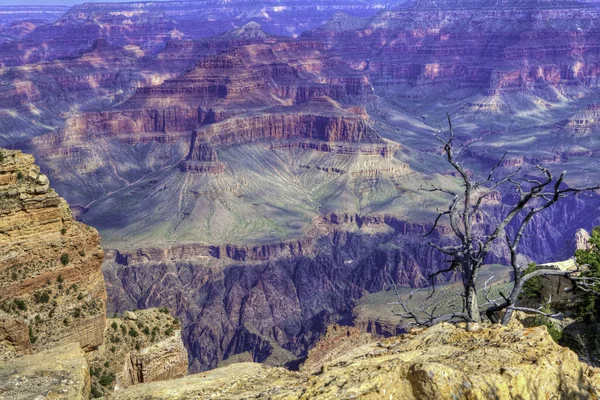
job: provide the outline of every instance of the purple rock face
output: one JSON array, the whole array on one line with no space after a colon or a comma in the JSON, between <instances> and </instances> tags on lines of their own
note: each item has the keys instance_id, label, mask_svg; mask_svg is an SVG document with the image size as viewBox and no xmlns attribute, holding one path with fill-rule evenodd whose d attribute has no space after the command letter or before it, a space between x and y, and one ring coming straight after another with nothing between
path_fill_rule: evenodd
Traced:
<instances>
[{"instance_id":1,"label":"purple rock face","mask_svg":"<svg viewBox=\"0 0 600 400\"><path fill-rule=\"evenodd\" d=\"M159 306L171 307L182 321L192 371L206 370L235 355L282 366L303 356L331 321L351 322L355 302L367 293L385 290L390 277L402 286L419 287L446 261L423 238L438 210L448 206L447 198L422 192L422 185L456 186L457 182L432 134L446 131L446 112L453 118L461 158L470 174L481 177L508 151L500 174L522 167L527 175L540 163L555 171L568 170L567 185L597 185L600 121L600 8L597 2L545 0L428 0L387 4L359 0L206 2L91 3L73 7L55 21L11 25L12 33L0 41L0 65L13 67L0 69L0 143L33 152L61 195L66 198L83 221L98 228L109 254L104 267L112 311ZM575 233L600 223L600 198L579 197L567 200L532 220L519 253L539 263L573 256ZM504 214L515 193L502 189L486 206L479 228L483 231ZM498 242L487 262L506 263L506 249ZM453 240L443 225L433 238L445 244ZM439 281L458 279L450 273Z\"/></svg>"}]
</instances>

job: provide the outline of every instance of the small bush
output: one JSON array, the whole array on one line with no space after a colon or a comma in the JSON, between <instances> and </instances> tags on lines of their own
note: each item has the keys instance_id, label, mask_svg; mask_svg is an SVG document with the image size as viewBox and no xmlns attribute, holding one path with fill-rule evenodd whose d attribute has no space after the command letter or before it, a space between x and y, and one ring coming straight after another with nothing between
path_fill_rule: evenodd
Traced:
<instances>
[{"instance_id":1,"label":"small bush","mask_svg":"<svg viewBox=\"0 0 600 400\"><path fill-rule=\"evenodd\" d=\"M100 379L99 382L101 385L106 387L111 385L114 381L115 380L115 376L114 373L110 372L108 374L106 373L103 374Z\"/></svg>"},{"instance_id":2,"label":"small bush","mask_svg":"<svg viewBox=\"0 0 600 400\"><path fill-rule=\"evenodd\" d=\"M4 161L5 157L3 152L0 152L0 162Z\"/></svg>"},{"instance_id":3,"label":"small bush","mask_svg":"<svg viewBox=\"0 0 600 400\"><path fill-rule=\"evenodd\" d=\"M32 327L30 325L29 328L29 335L30 343L34 345L37 340L37 336L34 336Z\"/></svg>"},{"instance_id":4,"label":"small bush","mask_svg":"<svg viewBox=\"0 0 600 400\"><path fill-rule=\"evenodd\" d=\"M114 320L111 325L112 329L116 331L118 329L118 325Z\"/></svg>"},{"instance_id":5,"label":"small bush","mask_svg":"<svg viewBox=\"0 0 600 400\"><path fill-rule=\"evenodd\" d=\"M140 350L141 347L139 343L136 343L135 348L137 351L141 351Z\"/></svg>"},{"instance_id":6,"label":"small bush","mask_svg":"<svg viewBox=\"0 0 600 400\"><path fill-rule=\"evenodd\" d=\"M26 311L27 309L26 302L21 299L17 298L13 301L17 308L22 311Z\"/></svg>"},{"instance_id":7,"label":"small bush","mask_svg":"<svg viewBox=\"0 0 600 400\"><path fill-rule=\"evenodd\" d=\"M64 266L68 265L70 261L69 259L69 255L67 253L63 253L61 256L60 260L61 262Z\"/></svg>"},{"instance_id":8,"label":"small bush","mask_svg":"<svg viewBox=\"0 0 600 400\"><path fill-rule=\"evenodd\" d=\"M138 337L139 335L139 333L135 330L136 329L130 328L129 332L129 336L134 337Z\"/></svg>"},{"instance_id":9,"label":"small bush","mask_svg":"<svg viewBox=\"0 0 600 400\"><path fill-rule=\"evenodd\" d=\"M144 329L142 331L144 334L148 336L149 334L150 336L150 331L148 327L144 327Z\"/></svg>"},{"instance_id":10,"label":"small bush","mask_svg":"<svg viewBox=\"0 0 600 400\"><path fill-rule=\"evenodd\" d=\"M116 350L116 347L115 346L111 346L110 351L114 354Z\"/></svg>"},{"instance_id":11,"label":"small bush","mask_svg":"<svg viewBox=\"0 0 600 400\"><path fill-rule=\"evenodd\" d=\"M95 386L92 386L91 391L91 397L94 398L98 398L103 397L103 393Z\"/></svg>"},{"instance_id":12,"label":"small bush","mask_svg":"<svg viewBox=\"0 0 600 400\"><path fill-rule=\"evenodd\" d=\"M63 275L59 275L57 278L56 282L60 284L64 282L64 280L62 276ZM68 259L68 254L67 257ZM61 258L62 260L62 257Z\"/></svg>"},{"instance_id":13,"label":"small bush","mask_svg":"<svg viewBox=\"0 0 600 400\"><path fill-rule=\"evenodd\" d=\"M158 310L162 313L169 314L169 310L165 307L163 307Z\"/></svg>"},{"instance_id":14,"label":"small bush","mask_svg":"<svg viewBox=\"0 0 600 400\"><path fill-rule=\"evenodd\" d=\"M110 364L109 365L109 361L105 361L104 366L106 368L108 368Z\"/></svg>"},{"instance_id":15,"label":"small bush","mask_svg":"<svg viewBox=\"0 0 600 400\"><path fill-rule=\"evenodd\" d=\"M67 230L64 226L61 230L61 234L64 235L67 233Z\"/></svg>"},{"instance_id":16,"label":"small bush","mask_svg":"<svg viewBox=\"0 0 600 400\"><path fill-rule=\"evenodd\" d=\"M165 335L168 336L172 336L174 332L173 328L171 327L169 327L169 328L165 330Z\"/></svg>"},{"instance_id":17,"label":"small bush","mask_svg":"<svg viewBox=\"0 0 600 400\"><path fill-rule=\"evenodd\" d=\"M38 292L34 293L34 299L35 303L39 304L44 303L44 304L49 302L50 298L50 295L47 290L42 292Z\"/></svg>"},{"instance_id":18,"label":"small bush","mask_svg":"<svg viewBox=\"0 0 600 400\"><path fill-rule=\"evenodd\" d=\"M81 310L80 308L76 308L72 310L72 316L75 318L79 318L81 315Z\"/></svg>"},{"instance_id":19,"label":"small bush","mask_svg":"<svg viewBox=\"0 0 600 400\"><path fill-rule=\"evenodd\" d=\"M77 297L78 300L82 300L84 297L83 291L82 293L81 291Z\"/></svg>"},{"instance_id":20,"label":"small bush","mask_svg":"<svg viewBox=\"0 0 600 400\"><path fill-rule=\"evenodd\" d=\"M20 182L21 181L24 179L24 176L22 172L20 171L18 171L17 174L17 178Z\"/></svg>"},{"instance_id":21,"label":"small bush","mask_svg":"<svg viewBox=\"0 0 600 400\"><path fill-rule=\"evenodd\" d=\"M542 283L542 277L535 277L526 282L523 286L523 289L521 293L522 298L536 299L540 299L541 295ZM524 276L537 270L537 265L534 263L530 263L527 269L523 271L522 276Z\"/></svg>"}]
</instances>

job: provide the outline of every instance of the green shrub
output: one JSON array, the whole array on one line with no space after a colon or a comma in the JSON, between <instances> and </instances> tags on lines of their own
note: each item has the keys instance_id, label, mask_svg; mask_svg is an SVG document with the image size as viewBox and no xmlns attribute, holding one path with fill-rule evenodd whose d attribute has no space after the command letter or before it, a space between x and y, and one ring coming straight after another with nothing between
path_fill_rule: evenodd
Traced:
<instances>
[{"instance_id":1,"label":"green shrub","mask_svg":"<svg viewBox=\"0 0 600 400\"><path fill-rule=\"evenodd\" d=\"M38 292L34 293L34 302L38 304L43 303L48 303L50 299L50 293L47 291L41 291L43 292Z\"/></svg>"},{"instance_id":2,"label":"green shrub","mask_svg":"<svg viewBox=\"0 0 600 400\"><path fill-rule=\"evenodd\" d=\"M111 385L114 381L115 380L115 376L114 373L110 372L108 374L106 373L102 374L102 375L99 380L99 382L101 385L106 387Z\"/></svg>"},{"instance_id":3,"label":"green shrub","mask_svg":"<svg viewBox=\"0 0 600 400\"><path fill-rule=\"evenodd\" d=\"M81 310L80 308L76 308L72 310L72 316L75 318L79 318L81 315Z\"/></svg>"},{"instance_id":4,"label":"green shrub","mask_svg":"<svg viewBox=\"0 0 600 400\"><path fill-rule=\"evenodd\" d=\"M92 386L91 389L91 397L94 398L99 398L104 396L102 392L95 386Z\"/></svg>"},{"instance_id":5,"label":"green shrub","mask_svg":"<svg viewBox=\"0 0 600 400\"><path fill-rule=\"evenodd\" d=\"M24 179L24 176L22 172L20 171L18 171L17 174L17 178L20 182L21 181Z\"/></svg>"},{"instance_id":6,"label":"green shrub","mask_svg":"<svg viewBox=\"0 0 600 400\"><path fill-rule=\"evenodd\" d=\"M112 329L116 331L118 329L118 325L114 320L111 325Z\"/></svg>"},{"instance_id":7,"label":"green shrub","mask_svg":"<svg viewBox=\"0 0 600 400\"><path fill-rule=\"evenodd\" d=\"M130 328L129 332L129 336L134 337L138 337L139 335L137 331L135 329L131 328Z\"/></svg>"},{"instance_id":8,"label":"green shrub","mask_svg":"<svg viewBox=\"0 0 600 400\"><path fill-rule=\"evenodd\" d=\"M64 280L62 276L63 275L59 275L57 278L56 282L60 284L64 282ZM67 257L68 259L68 254ZM62 257L61 258L62 260Z\"/></svg>"},{"instance_id":9,"label":"green shrub","mask_svg":"<svg viewBox=\"0 0 600 400\"><path fill-rule=\"evenodd\" d=\"M5 157L3 152L0 152L0 162L4 161Z\"/></svg>"},{"instance_id":10,"label":"green shrub","mask_svg":"<svg viewBox=\"0 0 600 400\"><path fill-rule=\"evenodd\" d=\"M142 331L144 334L148 336L149 334L150 336L150 331L148 327L144 327L144 329Z\"/></svg>"},{"instance_id":11,"label":"green shrub","mask_svg":"<svg viewBox=\"0 0 600 400\"><path fill-rule=\"evenodd\" d=\"M141 347L139 343L136 343L135 348L137 351L141 351L140 350Z\"/></svg>"},{"instance_id":12,"label":"green shrub","mask_svg":"<svg viewBox=\"0 0 600 400\"><path fill-rule=\"evenodd\" d=\"M67 253L63 253L61 256L60 260L61 262L64 266L68 265L70 261L69 259L69 255Z\"/></svg>"},{"instance_id":13,"label":"green shrub","mask_svg":"<svg viewBox=\"0 0 600 400\"><path fill-rule=\"evenodd\" d=\"M116 350L116 347L115 346L111 346L110 351L114 354Z\"/></svg>"},{"instance_id":14,"label":"green shrub","mask_svg":"<svg viewBox=\"0 0 600 400\"><path fill-rule=\"evenodd\" d=\"M542 277L535 277L526 282L523 286L523 289L521 293L521 298L536 299L540 299L541 297L542 281ZM524 276L537 270L537 265L534 263L530 263L527 269L523 271L522 276Z\"/></svg>"},{"instance_id":15,"label":"green shrub","mask_svg":"<svg viewBox=\"0 0 600 400\"><path fill-rule=\"evenodd\" d=\"M67 230L64 226L61 230L61 234L64 235L67 233Z\"/></svg>"},{"instance_id":16,"label":"green shrub","mask_svg":"<svg viewBox=\"0 0 600 400\"><path fill-rule=\"evenodd\" d=\"M109 361L105 361L104 366L106 368L108 368L110 364L109 365Z\"/></svg>"},{"instance_id":17,"label":"green shrub","mask_svg":"<svg viewBox=\"0 0 600 400\"><path fill-rule=\"evenodd\" d=\"M578 250L576 253L576 259L579 265L587 265L587 267L581 275L585 277L596 278L600 278L600 226L593 229L590 241L591 248L588 250ZM578 316L581 321L586 322L592 322L597 323L600 319L600 305L599 296L592 293L585 293L580 301L578 309ZM596 288L598 291L600 288Z\"/></svg>"},{"instance_id":18,"label":"green shrub","mask_svg":"<svg viewBox=\"0 0 600 400\"><path fill-rule=\"evenodd\" d=\"M13 302L18 309L22 311L26 311L27 309L27 307L25 301L19 298L15 298Z\"/></svg>"},{"instance_id":19,"label":"green shrub","mask_svg":"<svg viewBox=\"0 0 600 400\"><path fill-rule=\"evenodd\" d=\"M34 336L32 327L30 325L29 328L29 335L30 343L34 345L37 340L37 336Z\"/></svg>"}]
</instances>

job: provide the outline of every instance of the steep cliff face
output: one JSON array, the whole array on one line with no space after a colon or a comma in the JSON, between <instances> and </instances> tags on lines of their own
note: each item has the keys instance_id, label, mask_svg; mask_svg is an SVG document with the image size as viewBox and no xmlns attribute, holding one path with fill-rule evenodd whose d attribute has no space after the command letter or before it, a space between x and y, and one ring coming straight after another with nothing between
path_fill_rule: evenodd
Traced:
<instances>
[{"instance_id":1,"label":"steep cliff face","mask_svg":"<svg viewBox=\"0 0 600 400\"><path fill-rule=\"evenodd\" d=\"M317 398L324 399L357 398L385 399L396 398L405 400L422 399L470 399L513 398L533 399L554 396L582 399L596 397L599 389L596 377L598 372L580 362L575 353L556 344L551 338L544 327L525 329L521 326L506 327L486 326L477 333L467 333L462 328L447 324L442 324L426 330L419 330L383 341L364 344L355 332L341 329L345 337L330 335L318 348L325 353L311 353L308 363L319 367L315 374L295 373L279 368L270 368L263 365L248 363L235 364L198 375L193 375L178 380L138 386L115 394L115 399L133 399L137 398L160 399L166 396L176 399L207 395L215 398L236 399L267 397L286 399L300 399Z\"/></svg>"},{"instance_id":2,"label":"steep cliff face","mask_svg":"<svg viewBox=\"0 0 600 400\"><path fill-rule=\"evenodd\" d=\"M90 350L102 344L105 319L106 292L101 267L103 252L99 246L100 238L96 230L75 221L66 202L51 189L48 178L39 172L39 167L35 165L33 157L17 151L0 150L0 303L4 311L28 325L28 340L35 352L62 343L78 342L83 349Z\"/></svg>"}]
</instances>

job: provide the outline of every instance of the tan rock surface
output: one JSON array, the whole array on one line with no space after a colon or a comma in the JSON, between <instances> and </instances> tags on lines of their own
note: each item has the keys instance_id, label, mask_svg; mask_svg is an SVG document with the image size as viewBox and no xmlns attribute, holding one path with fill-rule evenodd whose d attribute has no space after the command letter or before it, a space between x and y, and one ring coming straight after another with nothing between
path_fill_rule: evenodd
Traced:
<instances>
[{"instance_id":1,"label":"tan rock surface","mask_svg":"<svg viewBox=\"0 0 600 400\"><path fill-rule=\"evenodd\" d=\"M88 366L83 351L78 344L72 343L41 352L34 355L30 355L4 363L0 363L0 398L13 400L28 399L88 399L90 394L90 379Z\"/></svg>"},{"instance_id":2,"label":"tan rock surface","mask_svg":"<svg viewBox=\"0 0 600 400\"><path fill-rule=\"evenodd\" d=\"M4 360L14 358L18 356L32 353L31 345L29 337L29 329L27 324L20 318L14 317L0 310L0 360Z\"/></svg>"},{"instance_id":3,"label":"tan rock surface","mask_svg":"<svg viewBox=\"0 0 600 400\"><path fill-rule=\"evenodd\" d=\"M579 361L575 353L554 343L544 327L525 329L517 323L507 327L485 325L477 332L468 332L451 324L440 324L432 328L352 348L323 365L320 372L313 375L292 372L279 368L272 368L252 363L234 364L227 367L176 380L139 385L115 393L115 399L181 399L185 398L208 399L236 399L259 398L284 399L345 399L350 398L373 399L401 399L405 400L424 399L547 399L551 398L590 399L598 398L595 371Z\"/></svg>"},{"instance_id":4,"label":"tan rock surface","mask_svg":"<svg viewBox=\"0 0 600 400\"><path fill-rule=\"evenodd\" d=\"M99 245L100 238L96 230L75 221L67 203L52 190L47 177L41 173L32 156L17 151L1 150L2 155L0 165L0 308L13 317L24 321L29 327L29 335L34 351L46 349L62 343L79 342L87 351L101 345L105 321L106 288L101 271L103 252Z\"/></svg>"},{"instance_id":5,"label":"tan rock surface","mask_svg":"<svg viewBox=\"0 0 600 400\"><path fill-rule=\"evenodd\" d=\"M92 396L97 397L111 394L114 389L118 390L143 382L151 382L168 379L181 378L187 374L188 364L188 355L181 338L181 328L177 320L171 316L167 309L150 309L125 312L123 318L108 318L104 335L105 343L96 350L87 354L92 376Z\"/></svg>"},{"instance_id":6,"label":"tan rock surface","mask_svg":"<svg viewBox=\"0 0 600 400\"><path fill-rule=\"evenodd\" d=\"M187 375L188 363L188 355L181 338L181 332L177 331L174 335L159 342L138 352L130 352L126 358L120 384L123 388L138 384L180 378Z\"/></svg>"}]
</instances>

